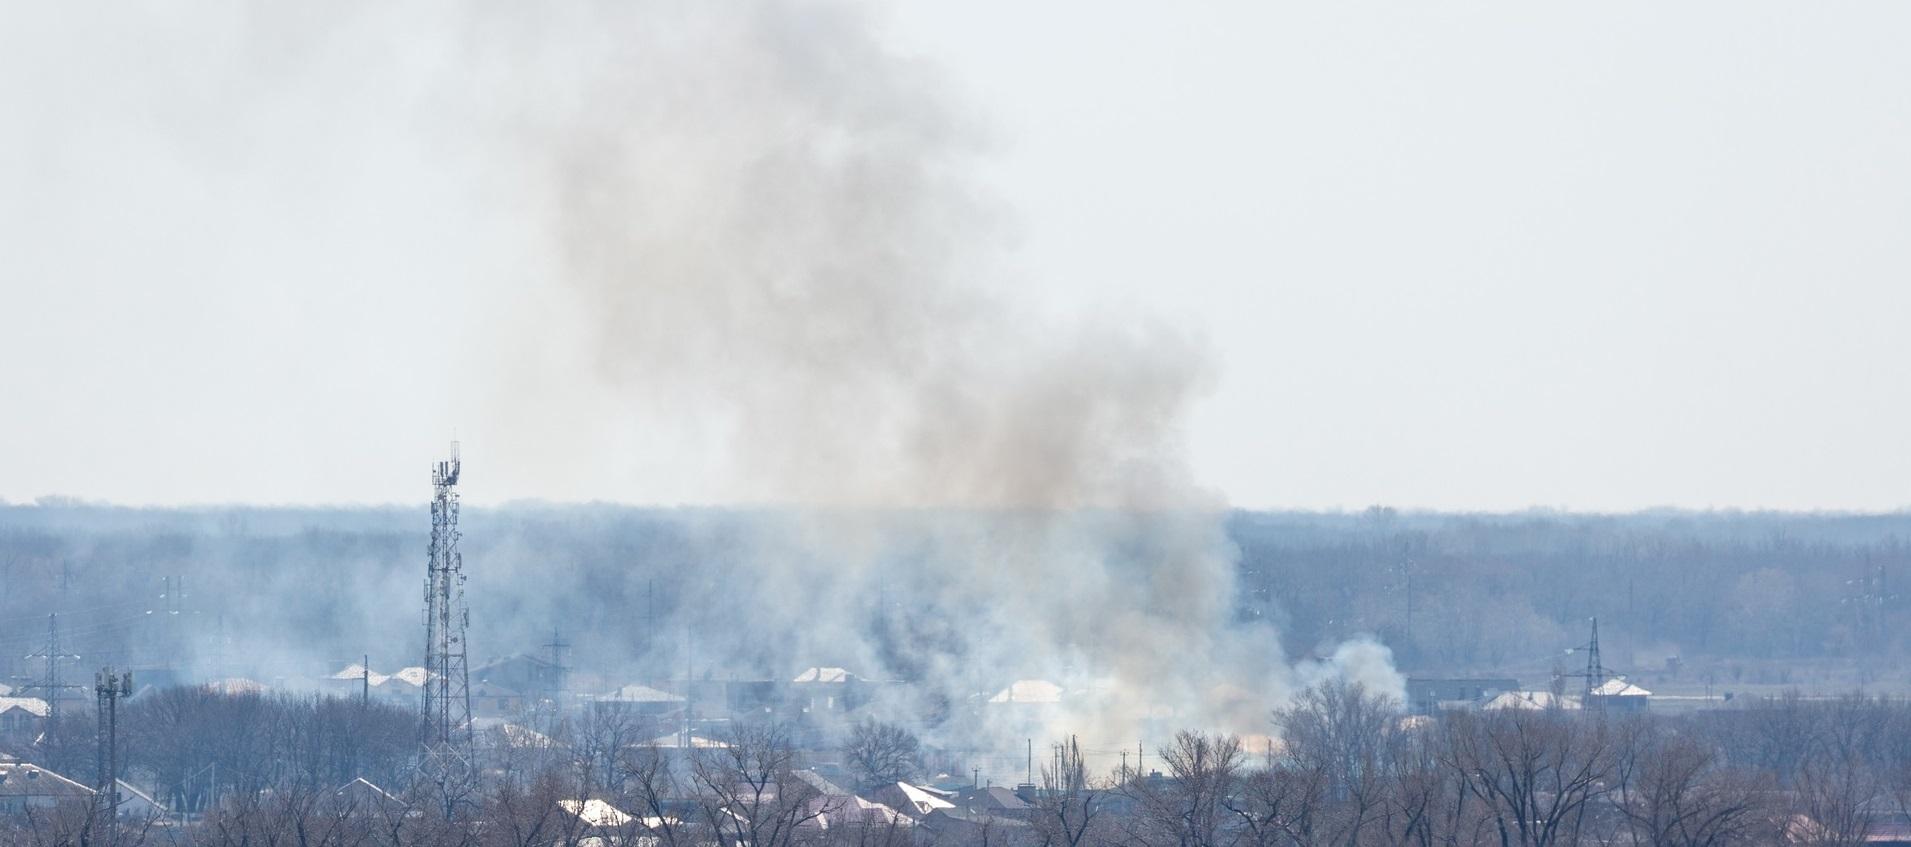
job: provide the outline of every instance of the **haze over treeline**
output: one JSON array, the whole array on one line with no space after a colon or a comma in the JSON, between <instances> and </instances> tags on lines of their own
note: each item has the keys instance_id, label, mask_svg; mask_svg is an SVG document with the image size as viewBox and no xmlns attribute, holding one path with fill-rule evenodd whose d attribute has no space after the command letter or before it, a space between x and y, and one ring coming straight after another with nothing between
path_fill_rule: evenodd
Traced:
<instances>
[{"instance_id":1,"label":"haze over treeline","mask_svg":"<svg viewBox=\"0 0 1911 847\"><path fill-rule=\"evenodd\" d=\"M1658 513L1589 515L1541 512L1465 515L1372 511L1348 514L1235 512L1225 521L1227 541L1239 550L1232 601L1236 622L1264 622L1270 655L1328 656L1343 642L1370 636L1387 646L1404 672L1514 673L1538 688L1570 647L1585 642L1587 618L1600 617L1610 666L1634 673L1663 670L1670 656L1707 671L1716 685L1793 685L1838 690L1860 683L1905 688L1906 604L1898 584L1911 576L1911 514ZM794 596L760 567L759 539L779 537L791 518L779 512L526 505L465 511L473 658L539 651L556 629L573 644L572 665L607 682L682 677L686 658L699 676L779 679L810 665L843 665L872 678L903 680L938 672L931 663L995 638L987 612L952 606L942 570L918 567L933 551L889 549L871 577ZM40 672L25 656L43 644L48 612L60 612L65 646L95 661L282 680L330 671L368 652L383 671L419 663L424 509L132 509L51 502L0 507L0 642L16 675ZM1028 644L1027 665L994 668L1001 681L1058 670ZM1814 678L1775 668L1792 659L1839 659ZM1128 574L1141 597L1147 569L1139 564ZM935 537L927 519L915 516L925 546ZM1006 604L1013 598L975 597L976 604ZM964 672L959 681L979 687L987 680ZM170 577L184 590L163 598Z\"/></svg>"}]
</instances>

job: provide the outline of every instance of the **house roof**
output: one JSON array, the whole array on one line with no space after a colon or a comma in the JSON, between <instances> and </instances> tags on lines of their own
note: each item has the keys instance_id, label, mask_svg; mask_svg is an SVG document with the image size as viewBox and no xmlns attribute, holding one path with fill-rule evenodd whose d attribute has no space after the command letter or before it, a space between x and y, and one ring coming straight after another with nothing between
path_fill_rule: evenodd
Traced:
<instances>
[{"instance_id":1,"label":"house roof","mask_svg":"<svg viewBox=\"0 0 1911 847\"><path fill-rule=\"evenodd\" d=\"M896 788L920 814L928 814L938 809L954 809L956 805L936 792L904 782L897 782Z\"/></svg>"},{"instance_id":2,"label":"house roof","mask_svg":"<svg viewBox=\"0 0 1911 847\"><path fill-rule=\"evenodd\" d=\"M959 806L973 812L1019 811L1029 808L1028 804L1007 788L996 786L968 790L959 794L957 798Z\"/></svg>"},{"instance_id":3,"label":"house roof","mask_svg":"<svg viewBox=\"0 0 1911 847\"><path fill-rule=\"evenodd\" d=\"M805 670L794 678L793 682L800 683L844 683L861 679L844 668L836 667L813 667Z\"/></svg>"},{"instance_id":4,"label":"house roof","mask_svg":"<svg viewBox=\"0 0 1911 847\"><path fill-rule=\"evenodd\" d=\"M204 687L223 694L254 694L263 693L268 689L263 683L243 677L231 677L206 683Z\"/></svg>"},{"instance_id":5,"label":"house roof","mask_svg":"<svg viewBox=\"0 0 1911 847\"><path fill-rule=\"evenodd\" d=\"M380 685L387 679L388 675L368 670L366 666L357 663L353 663L326 678L336 680L362 681L368 680L371 685Z\"/></svg>"},{"instance_id":6,"label":"house roof","mask_svg":"<svg viewBox=\"0 0 1911 847\"><path fill-rule=\"evenodd\" d=\"M690 735L688 744L684 743L678 734L670 734L653 739L645 745L660 748L722 749L731 746L723 742L698 735Z\"/></svg>"},{"instance_id":7,"label":"house roof","mask_svg":"<svg viewBox=\"0 0 1911 847\"><path fill-rule=\"evenodd\" d=\"M599 700L634 703L638 702L649 703L678 703L686 701L684 697L640 684L631 684L622 687L600 698Z\"/></svg>"},{"instance_id":8,"label":"house roof","mask_svg":"<svg viewBox=\"0 0 1911 847\"><path fill-rule=\"evenodd\" d=\"M1621 678L1613 678L1594 688L1591 693L1595 696L1619 696L1623 697L1642 696L1649 696L1652 692L1630 683Z\"/></svg>"},{"instance_id":9,"label":"house roof","mask_svg":"<svg viewBox=\"0 0 1911 847\"><path fill-rule=\"evenodd\" d=\"M16 762L0 762L0 797L87 797L97 793L92 789L58 774L28 763Z\"/></svg>"},{"instance_id":10,"label":"house roof","mask_svg":"<svg viewBox=\"0 0 1911 847\"><path fill-rule=\"evenodd\" d=\"M617 827L626 825L633 820L632 816L600 799L592 798L581 801L570 799L558 800L560 806L577 817L585 824L592 827Z\"/></svg>"},{"instance_id":11,"label":"house roof","mask_svg":"<svg viewBox=\"0 0 1911 847\"><path fill-rule=\"evenodd\" d=\"M16 708L21 709L37 717L46 717L49 713L48 703L41 698L0 696L0 714Z\"/></svg>"},{"instance_id":12,"label":"house roof","mask_svg":"<svg viewBox=\"0 0 1911 847\"><path fill-rule=\"evenodd\" d=\"M149 794L139 789L122 779L115 779L121 794L120 806L125 806L132 803L136 800L146 805L164 811L164 806L159 803Z\"/></svg>"},{"instance_id":13,"label":"house roof","mask_svg":"<svg viewBox=\"0 0 1911 847\"><path fill-rule=\"evenodd\" d=\"M1028 679L1015 681L988 699L989 703L1059 703L1064 689L1059 685L1045 680Z\"/></svg>"},{"instance_id":14,"label":"house roof","mask_svg":"<svg viewBox=\"0 0 1911 847\"><path fill-rule=\"evenodd\" d=\"M402 669L388 676L388 680L394 680L418 687L422 687L430 676L429 672L422 666L410 666Z\"/></svg>"},{"instance_id":15,"label":"house roof","mask_svg":"<svg viewBox=\"0 0 1911 847\"><path fill-rule=\"evenodd\" d=\"M1580 704L1576 699L1557 695L1544 691L1511 691L1501 693L1483 704L1480 708L1489 710L1508 709L1530 709L1534 710L1551 708L1572 709L1580 709Z\"/></svg>"},{"instance_id":16,"label":"house roof","mask_svg":"<svg viewBox=\"0 0 1911 847\"><path fill-rule=\"evenodd\" d=\"M398 798L363 777L358 777L338 789L334 794L338 796L368 797L377 803L404 804Z\"/></svg>"}]
</instances>

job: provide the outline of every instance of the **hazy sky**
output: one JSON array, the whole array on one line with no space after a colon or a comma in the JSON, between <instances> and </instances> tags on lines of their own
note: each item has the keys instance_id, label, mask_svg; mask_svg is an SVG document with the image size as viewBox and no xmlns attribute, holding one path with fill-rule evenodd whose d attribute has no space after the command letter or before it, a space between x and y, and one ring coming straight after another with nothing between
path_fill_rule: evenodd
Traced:
<instances>
[{"instance_id":1,"label":"hazy sky","mask_svg":"<svg viewBox=\"0 0 1911 847\"><path fill-rule=\"evenodd\" d=\"M878 17L884 41L937 66L983 135L976 184L1012 232L1015 296L1043 311L1156 317L1206 337L1216 373L1186 432L1195 477L1240 506L1631 509L1654 506L1888 509L1911 505L1911 54L1911 7L1900 3L1031 4L904 3ZM561 348L566 326L539 322L540 247L522 231L523 209L443 127L488 99L434 94L455 59L440 8L333 19L320 9L254 17L238 2L194 14L7 2L0 32L0 499L57 494L134 503L418 501L426 495L428 464L450 436L465 440L474 500L724 501L732 495L707 481L722 447L697 437L693 410L496 395L513 364Z\"/></svg>"}]
</instances>

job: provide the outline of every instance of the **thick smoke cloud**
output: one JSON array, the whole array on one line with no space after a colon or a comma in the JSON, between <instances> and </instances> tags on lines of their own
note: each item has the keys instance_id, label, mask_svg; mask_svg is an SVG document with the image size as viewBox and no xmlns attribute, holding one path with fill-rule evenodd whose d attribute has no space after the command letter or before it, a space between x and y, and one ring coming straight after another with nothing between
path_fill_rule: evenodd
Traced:
<instances>
[{"instance_id":1,"label":"thick smoke cloud","mask_svg":"<svg viewBox=\"0 0 1911 847\"><path fill-rule=\"evenodd\" d=\"M648 5L595 6L574 24L511 33L513 69L527 60L544 75L497 128L562 260L558 269L599 390L628 396L652 416L718 422L730 495L799 509L799 520L763 529L749 555L748 580L686 603L716 658L753 653L764 634L787 645L796 666L832 655L868 676L909 676L953 703L993 692L1017 676L1056 680L1070 693L1043 728L1112 742L1135 737L1151 719L1255 732L1295 681L1273 634L1234 622L1233 554L1218 521L1223 505L1190 480L1183 450L1186 414L1208 384L1210 364L1197 339L1167 327L1097 314L1038 315L1018 302L1003 223L970 176L983 138L931 68L884 47L870 11L844 4ZM1327 665L1397 689L1381 648L1345 648ZM722 643L740 591L754 623L737 643ZM530 373L540 383L570 375Z\"/></svg>"},{"instance_id":2,"label":"thick smoke cloud","mask_svg":"<svg viewBox=\"0 0 1911 847\"><path fill-rule=\"evenodd\" d=\"M707 480L662 482L721 503L766 507L741 520L724 518L653 609L658 636L643 644L579 647L637 671L782 676L809 665L840 665L917 693L877 707L942 735L1069 731L1111 747L1183 725L1257 732L1292 687L1334 673L1398 688L1381 647L1362 643L1296 668L1269 629L1237 621L1233 549L1220 524L1225 505L1191 478L1184 453L1187 415L1211 382L1213 364L1196 333L1087 303L1057 314L1033 306L1015 269L1013 221L974 177L991 144L983 104L965 104L933 65L901 53L885 39L880 9L849 3L590 2L538 9L505 4L208 8L152 28L102 21L96 59L110 71L69 86L75 107L97 107L105 138L143 138L138 157L98 155L99 168L122 168L131 196L205 198L190 239L165 245L207 266L233 262L231 291L207 298L249 315L289 312L337 326L337 347L311 351L365 367L417 370L419 392L378 405L403 420L460 384L480 386L467 478L484 485L489 455L548 456L548 477L640 478L660 442L699 457ZM537 539L490 537L469 563L481 625L525 645L601 573L557 581ZM1062 705L964 726L974 702L1023 677L1054 680L1068 691ZM378 621L411 618L417 573L358 601ZM351 392L333 385L299 414L328 416L346 433L389 419L349 413ZM409 339L410 356L361 362L353 332Z\"/></svg>"}]
</instances>

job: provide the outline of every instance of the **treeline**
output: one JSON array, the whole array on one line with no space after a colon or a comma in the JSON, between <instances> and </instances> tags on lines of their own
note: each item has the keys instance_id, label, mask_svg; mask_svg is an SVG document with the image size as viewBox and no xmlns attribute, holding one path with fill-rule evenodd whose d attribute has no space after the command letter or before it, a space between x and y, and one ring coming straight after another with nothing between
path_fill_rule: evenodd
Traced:
<instances>
[{"instance_id":1,"label":"treeline","mask_svg":"<svg viewBox=\"0 0 1911 847\"><path fill-rule=\"evenodd\" d=\"M1587 618L1600 617L1610 663L1629 673L1661 668L1670 656L1716 664L1717 683L1804 684L1769 667L1834 657L1868 674L1826 683L1836 690L1885 679L1911 685L1911 651L1911 513L1867 516L1713 513L1446 515L1373 510L1356 514L1235 513L1225 529L1237 552L1239 615L1276 623L1289 655L1304 655L1358 634L1377 634L1408 672L1544 674L1563 648L1585 642ZM49 611L60 613L64 650L138 668L174 667L208 676L251 675L267 682L333 670L369 652L382 671L414 663L427 514L418 508L141 510L65 504L0 508L0 657L16 679L32 680L44 670L24 657L46 647ZM772 679L811 665L878 657L887 666L854 668L871 678L906 679L919 670L922 633L890 625L893 617L939 619L935 588L910 584L906 543L882 580L837 586L828 615L863 620L854 636L872 649L826 656L843 634L804 641L815 618L786 609L788 597L750 593L787 553L760 549L778 514L745 511L526 506L467 510L464 528L474 643L488 656L534 650L561 627L574 645L572 666L627 680L682 672L686 650L705 673ZM776 638L727 638L731 610L756 603L773 612L762 623L782 629ZM959 629L944 640L986 635Z\"/></svg>"},{"instance_id":2,"label":"treeline","mask_svg":"<svg viewBox=\"0 0 1911 847\"><path fill-rule=\"evenodd\" d=\"M918 777L925 754L904 729L865 722L835 751L803 751L776 725L732 727L718 744L686 751L621 740L614 725L564 724L550 734L493 735L478 745L477 767L468 774L407 767L414 748L395 737L367 744L353 739L403 717L346 702L185 693L129 717L129 733L150 741L156 728L258 716L226 733L148 751L127 745L134 779L196 773L218 760L241 768L191 820L123 819L115 830L87 803L17 811L0 821L0 839L9 844L218 845L553 847L800 847L804 845L978 845L1180 847L1431 847L1435 845L1861 845L1880 837L1911 837L1911 704L1856 694L1826 701L1791 697L1677 717L1557 710L1464 711L1410 719L1394 701L1349 684L1330 682L1271 715L1272 740L1251 747L1234 737L1184 731L1154 753L1161 765L1147 772L1092 773L1073 739L1063 740L1022 807L882 805L816 778L809 766L818 755L850 762L866 795L889 779ZM387 774L389 793L340 779L369 773Z\"/></svg>"}]
</instances>

